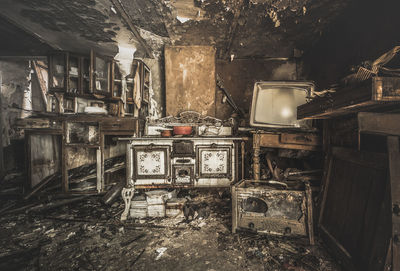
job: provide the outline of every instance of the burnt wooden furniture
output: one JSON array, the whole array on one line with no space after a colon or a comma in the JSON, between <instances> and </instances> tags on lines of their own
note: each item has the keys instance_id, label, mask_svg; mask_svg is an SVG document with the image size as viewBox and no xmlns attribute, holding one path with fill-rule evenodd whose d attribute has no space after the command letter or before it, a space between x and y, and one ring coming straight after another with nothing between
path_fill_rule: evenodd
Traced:
<instances>
[{"instance_id":1,"label":"burnt wooden furniture","mask_svg":"<svg viewBox=\"0 0 400 271\"><path fill-rule=\"evenodd\" d=\"M132 65L132 73L123 78L117 62L110 57L97 54L95 51L91 50L89 55L84 55L63 51L57 51L50 53L48 57L49 67L49 78L48 85L50 102L47 111L59 113L83 113L83 108L87 106L94 106L91 104L103 104L103 106L112 116L123 116L123 99L125 103L125 114L139 116L144 119L148 116L150 99L150 69L140 60L133 60ZM124 96L123 85L123 80L126 80L126 101Z\"/></svg>"},{"instance_id":2,"label":"burnt wooden furniture","mask_svg":"<svg viewBox=\"0 0 400 271\"><path fill-rule=\"evenodd\" d=\"M91 69L90 67L92 77L91 80L91 85L90 89L92 93L108 96L106 97L111 97L111 85L112 85L111 81L112 77L111 76L112 58L110 57L100 55L95 52L91 49Z\"/></svg>"},{"instance_id":3,"label":"burnt wooden furniture","mask_svg":"<svg viewBox=\"0 0 400 271\"><path fill-rule=\"evenodd\" d=\"M122 97L122 88L123 90L122 81L122 74L115 60L113 60L111 66L111 75L112 81L111 88L112 98L118 100Z\"/></svg>"},{"instance_id":4,"label":"burnt wooden furniture","mask_svg":"<svg viewBox=\"0 0 400 271\"><path fill-rule=\"evenodd\" d=\"M259 181L246 180L242 180L231 187L232 199L232 232L234 233L240 229L247 230L251 230L262 233L292 236L308 236L311 245L314 245L313 214L312 198L310 186L308 182L304 182L304 190L289 190L275 189L267 184L260 184Z\"/></svg>"},{"instance_id":5,"label":"burnt wooden furniture","mask_svg":"<svg viewBox=\"0 0 400 271\"><path fill-rule=\"evenodd\" d=\"M334 147L329 154L328 163L324 178L323 198L319 220L319 225L321 237L332 250L342 261L347 270L388 270L391 260L388 252L391 245L391 224L390 183L388 179L388 170L387 155L382 153L362 152L345 148L339 148Z\"/></svg>"},{"instance_id":6,"label":"burnt wooden furniture","mask_svg":"<svg viewBox=\"0 0 400 271\"><path fill-rule=\"evenodd\" d=\"M85 192L90 193L96 193L106 190L104 176L104 162L106 158L113 157L119 155L124 155L125 146L119 148L116 146L112 151L110 146L106 144L106 137L118 137L122 136L131 137L141 136L143 128L143 120L131 117L120 118L101 115L65 115L59 117L21 119L18 124L20 128L25 130L26 154L27 159L26 163L28 182L26 187L28 191L36 188L44 178L56 172L62 173L62 188L64 192L79 192L71 189L68 174L69 170L83 165L96 164L96 172L89 177L96 179L95 189L90 189Z\"/></svg>"},{"instance_id":7,"label":"burnt wooden furniture","mask_svg":"<svg viewBox=\"0 0 400 271\"><path fill-rule=\"evenodd\" d=\"M319 135L315 133L309 132L288 132L276 131L272 132L266 131L257 131L253 133L253 172L255 181L260 179L260 161L259 157L260 153L260 148L264 147L273 148L279 148L301 150L317 151L320 150L321 144L321 140Z\"/></svg>"},{"instance_id":8,"label":"burnt wooden furniture","mask_svg":"<svg viewBox=\"0 0 400 271\"><path fill-rule=\"evenodd\" d=\"M148 114L150 99L150 70L148 66L142 61L135 58L132 63L132 68L130 74L126 76L127 89L126 98L126 107L125 112L128 114L133 114L135 106L140 109L139 116L147 116Z\"/></svg>"},{"instance_id":9,"label":"burnt wooden furniture","mask_svg":"<svg viewBox=\"0 0 400 271\"><path fill-rule=\"evenodd\" d=\"M51 52L48 57L49 69L49 86L48 88L50 92L61 92L76 95L82 95L90 93L90 55L84 55L76 54L64 51Z\"/></svg>"},{"instance_id":10,"label":"burnt wooden furniture","mask_svg":"<svg viewBox=\"0 0 400 271\"><path fill-rule=\"evenodd\" d=\"M89 193L105 191L104 172L105 150L105 136L110 135L117 137L120 136L129 136L136 137L140 135L141 126L141 121L136 118L120 118L100 116L83 116L78 117L70 117L63 122L63 127L64 131L63 136L63 190L66 192L73 192L70 186L68 175L68 170L72 167L78 167L78 163L74 157L74 156L84 151L89 160L84 163L96 163L96 191L93 190L85 191ZM73 125L77 125L79 130L85 129L84 138L79 138L75 141L71 141L71 129Z\"/></svg>"},{"instance_id":11,"label":"burnt wooden furniture","mask_svg":"<svg viewBox=\"0 0 400 271\"><path fill-rule=\"evenodd\" d=\"M374 77L359 85L340 89L331 95L330 96L317 98L306 104L299 106L297 112L298 119L324 119L351 113L356 113L362 110L364 111L379 110L388 110L398 107L400 103L400 78L396 77Z\"/></svg>"}]
</instances>

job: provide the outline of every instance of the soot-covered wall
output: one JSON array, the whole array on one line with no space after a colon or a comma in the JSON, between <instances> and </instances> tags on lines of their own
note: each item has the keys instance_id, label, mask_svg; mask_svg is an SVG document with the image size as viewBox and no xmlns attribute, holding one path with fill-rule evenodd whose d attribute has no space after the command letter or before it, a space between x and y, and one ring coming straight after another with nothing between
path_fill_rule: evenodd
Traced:
<instances>
[{"instance_id":1,"label":"soot-covered wall","mask_svg":"<svg viewBox=\"0 0 400 271\"><path fill-rule=\"evenodd\" d=\"M248 122L254 84L257 81L286 80L296 80L301 78L301 64L296 62L294 59L290 60L270 59L238 59L233 61L217 60L216 72L222 79L224 87L231 95L237 106L243 110L246 116L245 117L246 122ZM224 94L217 87L216 94L216 117L222 119L229 118L233 112L232 108L226 103L222 103Z\"/></svg>"},{"instance_id":2,"label":"soot-covered wall","mask_svg":"<svg viewBox=\"0 0 400 271\"><path fill-rule=\"evenodd\" d=\"M390 0L383 0L379 1L369 0L355 0L342 15L338 17L334 23L330 25L329 29L323 33L320 40L309 50L304 54L304 62L307 69L308 77L316 81L317 84L321 89L335 83L341 78L351 73L350 66L359 64L363 61L368 60L373 60L400 43L400 37L399 33L400 25L400 18L399 14L400 6L400 1Z\"/></svg>"}]
</instances>

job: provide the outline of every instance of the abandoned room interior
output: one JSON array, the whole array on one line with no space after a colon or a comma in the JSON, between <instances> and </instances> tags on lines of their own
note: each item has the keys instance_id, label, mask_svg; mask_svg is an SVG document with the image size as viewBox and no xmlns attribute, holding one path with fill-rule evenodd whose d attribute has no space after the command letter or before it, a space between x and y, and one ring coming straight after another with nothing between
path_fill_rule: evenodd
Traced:
<instances>
[{"instance_id":1,"label":"abandoned room interior","mask_svg":"<svg viewBox=\"0 0 400 271\"><path fill-rule=\"evenodd\" d=\"M0 0L0 270L275 270L310 271L325 270L400 271L400 2L392 0L5 0Z\"/></svg>"}]
</instances>

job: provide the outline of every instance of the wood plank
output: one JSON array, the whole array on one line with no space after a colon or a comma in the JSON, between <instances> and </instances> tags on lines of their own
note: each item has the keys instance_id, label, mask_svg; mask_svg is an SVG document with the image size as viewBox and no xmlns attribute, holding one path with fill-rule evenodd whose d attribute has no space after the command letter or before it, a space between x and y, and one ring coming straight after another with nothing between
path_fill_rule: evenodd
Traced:
<instances>
[{"instance_id":1,"label":"wood plank","mask_svg":"<svg viewBox=\"0 0 400 271\"><path fill-rule=\"evenodd\" d=\"M330 234L328 230L323 226L321 224L320 228L323 233L327 235L330 240L335 244L337 248L339 248L342 253L347 257L347 259L351 260L352 258L349 252L338 242L334 236Z\"/></svg>"},{"instance_id":2,"label":"wood plank","mask_svg":"<svg viewBox=\"0 0 400 271\"><path fill-rule=\"evenodd\" d=\"M352 187L348 180L352 178L356 173L354 170L350 170L351 166L348 162L334 158L336 159L333 162L333 166L331 174L331 185L329 190L327 196L325 207L325 216L322 223L325 227L333 236L340 241L343 241L342 237L344 234L344 228L347 222L345 219L348 211L348 207L351 203L350 196Z\"/></svg>"},{"instance_id":3,"label":"wood plank","mask_svg":"<svg viewBox=\"0 0 400 271\"><path fill-rule=\"evenodd\" d=\"M360 133L371 133L400 136L400 114L388 114L378 113L362 112L358 114L358 128Z\"/></svg>"},{"instance_id":4,"label":"wood plank","mask_svg":"<svg viewBox=\"0 0 400 271\"><path fill-rule=\"evenodd\" d=\"M400 159L399 142L399 138L394 136L389 136L387 140L388 147L389 161L390 174L391 192L391 197L392 201L391 205L391 209L394 210L395 206L400 207ZM392 212L392 262L392 271L400 271L400 216L393 211Z\"/></svg>"},{"instance_id":5,"label":"wood plank","mask_svg":"<svg viewBox=\"0 0 400 271\"><path fill-rule=\"evenodd\" d=\"M368 265L365 265L366 256L361 254L360 251L359 242L364 238L371 239L371 236L362 236L364 222L364 218L368 200L369 191L373 180L380 177L378 174L375 174L370 170L361 167L357 170L353 168L353 172L357 173L350 179L351 189L346 215L341 219L346 222L343 226L343 230L342 235L339 239L347 250L351 252L354 259L358 266L360 266L363 270L367 270ZM380 202L376 202L378 206ZM366 222L371 224L371 221Z\"/></svg>"},{"instance_id":6,"label":"wood plank","mask_svg":"<svg viewBox=\"0 0 400 271\"><path fill-rule=\"evenodd\" d=\"M69 189L68 176L67 157L66 143L65 140L66 140L65 136L67 131L66 130L66 126L64 121L62 125L63 126L63 130L62 147L62 155L61 159L62 163L62 188L63 192L67 193Z\"/></svg>"},{"instance_id":7,"label":"wood plank","mask_svg":"<svg viewBox=\"0 0 400 271\"><path fill-rule=\"evenodd\" d=\"M102 152L100 148L96 149L96 174L97 184L96 182L97 191L99 194L102 190L102 175L103 177L102 170L102 164L103 166L102 159Z\"/></svg>"},{"instance_id":8,"label":"wood plank","mask_svg":"<svg viewBox=\"0 0 400 271\"><path fill-rule=\"evenodd\" d=\"M305 193L306 197L307 213L307 214L308 234L310 243L310 245L315 245L314 232L314 227L313 218L314 220L313 211L312 191L311 188L309 181L305 182Z\"/></svg>"},{"instance_id":9,"label":"wood plank","mask_svg":"<svg viewBox=\"0 0 400 271\"><path fill-rule=\"evenodd\" d=\"M46 98L47 90L47 85L43 77L43 75L41 71L41 69L37 63L37 61L33 61L32 60L35 72L35 73L37 77L41 91L43 101L45 105L46 108L47 106L47 96Z\"/></svg>"},{"instance_id":10,"label":"wood plank","mask_svg":"<svg viewBox=\"0 0 400 271\"><path fill-rule=\"evenodd\" d=\"M286 144L290 144L309 145L316 146L321 145L321 138L319 135L303 133L282 133L280 139L282 143Z\"/></svg>"},{"instance_id":11,"label":"wood plank","mask_svg":"<svg viewBox=\"0 0 400 271\"><path fill-rule=\"evenodd\" d=\"M324 216L324 213L327 195L330 183L331 177L332 166L333 164L332 154L328 154L326 158L325 164L324 167L324 173L322 185L322 200L320 208L320 212L318 224L320 225Z\"/></svg>"},{"instance_id":12,"label":"wood plank","mask_svg":"<svg viewBox=\"0 0 400 271\"><path fill-rule=\"evenodd\" d=\"M390 225L384 217L385 208L381 209L385 198L384 193L386 184L387 156L382 154L360 152L342 148L333 148L329 160L329 164L325 178L325 185L319 224L321 231L334 251L339 255L344 256L357 270L382 270L385 260L388 237L385 237L385 225Z\"/></svg>"},{"instance_id":13,"label":"wood plank","mask_svg":"<svg viewBox=\"0 0 400 271\"><path fill-rule=\"evenodd\" d=\"M383 204L378 204L384 202L386 190L388 186L388 182L387 177L383 186L381 180L373 178L368 194L364 217L362 223L363 227L360 231L360 235L358 240L358 244L359 252L362 258L362 260L366 271L368 266L370 270L378 270L379 263L373 263L376 262L376 254L374 251L373 247L376 247L378 243L382 243L382 241L386 239L376 234L378 233L377 228L385 224L383 219L381 217L380 219ZM371 236L376 236L372 239ZM377 236L379 236L377 240ZM378 251L382 251L381 249Z\"/></svg>"},{"instance_id":14,"label":"wood plank","mask_svg":"<svg viewBox=\"0 0 400 271\"><path fill-rule=\"evenodd\" d=\"M34 189L25 196L24 195L24 200L28 200L30 198L39 191L50 182L56 178L60 177L59 176L59 172L53 174L48 176L41 181Z\"/></svg>"},{"instance_id":15,"label":"wood plank","mask_svg":"<svg viewBox=\"0 0 400 271\"><path fill-rule=\"evenodd\" d=\"M374 237L370 239L369 251L370 251L368 256L369 270L391 270L389 269L382 269L386 261L387 253L392 253L388 249L390 243L392 233L391 208L390 182L386 177L385 187L383 197L383 201L380 205L378 215L375 219L377 225L372 235ZM392 265L392 258L389 259L390 263Z\"/></svg>"}]
</instances>

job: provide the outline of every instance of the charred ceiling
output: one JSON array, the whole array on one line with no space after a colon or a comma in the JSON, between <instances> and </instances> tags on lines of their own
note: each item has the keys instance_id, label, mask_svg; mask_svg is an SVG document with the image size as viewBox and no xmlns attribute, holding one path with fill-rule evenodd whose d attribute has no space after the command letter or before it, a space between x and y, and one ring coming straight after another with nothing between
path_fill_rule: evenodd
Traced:
<instances>
[{"instance_id":1,"label":"charred ceiling","mask_svg":"<svg viewBox=\"0 0 400 271\"><path fill-rule=\"evenodd\" d=\"M346 7L349 0L322 1L306 0L196 0L162 1L158 0L142 1L134 1L122 0L132 18L137 18L136 24L147 30L163 36L168 35L172 43L178 45L214 45L217 49L217 55L221 58L228 58L232 54L236 57L278 57L291 56L294 48L305 50L316 41L325 29ZM154 30L155 25L159 25L158 30Z\"/></svg>"},{"instance_id":2,"label":"charred ceiling","mask_svg":"<svg viewBox=\"0 0 400 271\"><path fill-rule=\"evenodd\" d=\"M48 51L53 49L44 42L37 37L25 31L19 27L4 18L0 17L0 36L8 38L3 38L0 44L0 51L2 56L14 56L23 54L27 56L32 55L44 55Z\"/></svg>"},{"instance_id":3,"label":"charred ceiling","mask_svg":"<svg viewBox=\"0 0 400 271\"><path fill-rule=\"evenodd\" d=\"M31 21L39 24L45 28L53 31L64 32L76 32L80 36L90 41L99 42L112 42L117 33L114 31L120 28L114 23L109 22L108 16L95 8L97 2L93 0L67 1L27 0L16 0L25 6L20 12L21 15Z\"/></svg>"},{"instance_id":4,"label":"charred ceiling","mask_svg":"<svg viewBox=\"0 0 400 271\"><path fill-rule=\"evenodd\" d=\"M160 50L159 44L153 40L158 38L164 43L179 45L212 45L216 47L218 58L228 58L232 55L236 58L259 57L291 57L294 49L306 50L317 40L331 22L343 12L351 0L203 0L150 0L146 1L136 0L118 0L134 26L152 35L143 35L149 45L158 44L150 47L154 50ZM2 0L0 12L3 15L40 36L55 48L77 51L85 51L89 48L101 49L108 54L114 54L118 51L117 47L122 35L125 43L138 44L138 40L131 32L119 13L114 10L112 0L84 0L80 1L68 0L49 1L45 0Z\"/></svg>"}]
</instances>

